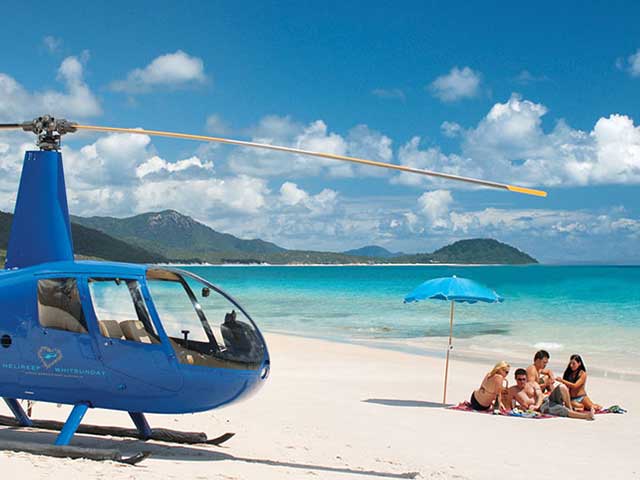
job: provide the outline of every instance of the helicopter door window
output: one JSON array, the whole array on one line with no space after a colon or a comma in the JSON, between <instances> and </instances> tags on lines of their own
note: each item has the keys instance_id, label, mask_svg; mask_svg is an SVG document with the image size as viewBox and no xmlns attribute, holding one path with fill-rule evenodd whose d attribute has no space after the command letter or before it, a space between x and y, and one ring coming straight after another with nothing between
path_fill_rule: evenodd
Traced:
<instances>
[{"instance_id":1,"label":"helicopter door window","mask_svg":"<svg viewBox=\"0 0 640 480\"><path fill-rule=\"evenodd\" d=\"M38 281L38 316L40 325L43 327L77 333L87 333L87 326L83 311L76 280L75 278L55 278L51 279L42 279Z\"/></svg>"},{"instance_id":2,"label":"helicopter door window","mask_svg":"<svg viewBox=\"0 0 640 480\"><path fill-rule=\"evenodd\" d=\"M161 343L154 328L144 301L139 284L136 280L113 278L91 278L89 282L89 288L100 332L104 337L150 344Z\"/></svg>"},{"instance_id":3,"label":"helicopter door window","mask_svg":"<svg viewBox=\"0 0 640 480\"><path fill-rule=\"evenodd\" d=\"M261 361L264 353L263 345L255 328L252 323L239 308L221 294L211 289L196 278L184 275L185 280L191 290L195 294L198 308L204 313L214 335L218 340L221 357L230 360L252 363Z\"/></svg>"}]
</instances>

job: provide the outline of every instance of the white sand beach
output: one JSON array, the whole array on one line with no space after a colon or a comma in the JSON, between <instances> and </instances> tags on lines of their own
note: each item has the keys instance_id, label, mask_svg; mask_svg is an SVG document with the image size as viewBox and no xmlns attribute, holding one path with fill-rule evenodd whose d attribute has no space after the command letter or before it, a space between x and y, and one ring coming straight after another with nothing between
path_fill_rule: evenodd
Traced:
<instances>
[{"instance_id":1,"label":"white sand beach","mask_svg":"<svg viewBox=\"0 0 640 480\"><path fill-rule=\"evenodd\" d=\"M285 335L267 334L273 364L270 381L256 396L242 403L206 413L173 416L148 415L151 426L204 432L213 437L231 430L237 434L222 447L187 446L83 435L75 436L72 445L118 448L125 452L150 449L152 456L136 467L107 462L59 459L14 452L0 452L0 468L4 478L39 479L99 478L242 479L382 479L405 478L445 479L547 478L578 479L604 478L608 480L640 478L640 461L636 455L640 436L640 383L590 376L587 389L592 399L605 405L620 404L630 411L624 415L598 415L593 422L558 418L535 420L447 410L441 407L444 364L443 359ZM454 357L451 363L448 400L452 403L466 400L492 365L462 361ZM52 444L55 433L25 429L19 431L0 426L0 438ZM85 423L131 426L126 412L90 410L85 418ZM34 417L64 420L70 408L40 403L34 407ZM10 415L2 403L0 414Z\"/></svg>"}]
</instances>

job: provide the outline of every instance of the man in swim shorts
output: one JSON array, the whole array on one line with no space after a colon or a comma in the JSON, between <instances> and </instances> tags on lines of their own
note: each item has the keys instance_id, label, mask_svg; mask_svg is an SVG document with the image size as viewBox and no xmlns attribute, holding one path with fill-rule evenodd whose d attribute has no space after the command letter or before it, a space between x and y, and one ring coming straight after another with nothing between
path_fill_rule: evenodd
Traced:
<instances>
[{"instance_id":1,"label":"man in swim shorts","mask_svg":"<svg viewBox=\"0 0 640 480\"><path fill-rule=\"evenodd\" d=\"M595 420L593 411L585 412L578 412L573 409L571 402L568 388L564 385L560 384L546 397L544 399L540 407L540 412L552 415L580 419Z\"/></svg>"}]
</instances>

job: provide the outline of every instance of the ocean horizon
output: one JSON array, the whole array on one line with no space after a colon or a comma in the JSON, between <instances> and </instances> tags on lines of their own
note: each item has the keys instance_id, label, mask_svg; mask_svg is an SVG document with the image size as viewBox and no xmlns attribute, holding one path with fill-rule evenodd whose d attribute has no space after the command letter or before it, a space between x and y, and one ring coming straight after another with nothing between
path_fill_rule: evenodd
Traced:
<instances>
[{"instance_id":1,"label":"ocean horizon","mask_svg":"<svg viewBox=\"0 0 640 480\"><path fill-rule=\"evenodd\" d=\"M454 275L475 280L495 290L506 299L502 304L456 304L454 328L454 356L489 362L505 359L514 362L526 363L537 349L549 350L556 369L564 366L573 352L581 354L591 372L640 380L640 267L613 265L524 265L520 266L468 265L384 265L308 266L239 265L227 266L189 266L183 267L223 288L243 306L262 330L354 343L436 356L444 355L449 331L449 302L433 300L404 305L403 297L421 283L432 278Z\"/></svg>"}]
</instances>

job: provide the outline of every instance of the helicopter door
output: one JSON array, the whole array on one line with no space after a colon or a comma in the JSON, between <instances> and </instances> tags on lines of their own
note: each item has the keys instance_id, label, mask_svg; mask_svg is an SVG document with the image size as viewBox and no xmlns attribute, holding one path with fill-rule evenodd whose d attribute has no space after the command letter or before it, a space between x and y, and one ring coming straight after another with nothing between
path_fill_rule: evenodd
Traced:
<instances>
[{"instance_id":1,"label":"helicopter door","mask_svg":"<svg viewBox=\"0 0 640 480\"><path fill-rule=\"evenodd\" d=\"M121 375L115 388L142 391L151 386L171 391L178 391L182 385L182 378L173 359L171 349L163 344L155 328L143 297L143 293L139 282L135 279L113 278L88 278L88 286L93 306L93 311L99 330L99 348L106 368Z\"/></svg>"},{"instance_id":2,"label":"helicopter door","mask_svg":"<svg viewBox=\"0 0 640 480\"><path fill-rule=\"evenodd\" d=\"M30 391L37 395L41 389L54 389L67 395L74 395L73 391L80 392L93 388L103 389L107 382L106 373L97 355L91 336L88 332L87 324L78 287L78 279L73 277L41 278L36 281L37 314L32 322L22 354L26 372L20 377L28 396Z\"/></svg>"}]
</instances>

